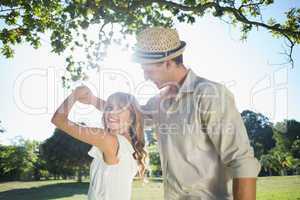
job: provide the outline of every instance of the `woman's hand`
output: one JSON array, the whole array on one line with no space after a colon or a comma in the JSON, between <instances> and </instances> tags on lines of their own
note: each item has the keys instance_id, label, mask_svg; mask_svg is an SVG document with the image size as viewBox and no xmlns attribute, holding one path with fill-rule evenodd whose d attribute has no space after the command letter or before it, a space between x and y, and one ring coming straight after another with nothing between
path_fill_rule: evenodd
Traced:
<instances>
[{"instance_id":1,"label":"woman's hand","mask_svg":"<svg viewBox=\"0 0 300 200\"><path fill-rule=\"evenodd\" d=\"M80 86L76 87L72 94L73 94L74 98L81 103L86 104L93 104L93 101L94 103L96 97L94 95L88 87L84 86Z\"/></svg>"}]
</instances>

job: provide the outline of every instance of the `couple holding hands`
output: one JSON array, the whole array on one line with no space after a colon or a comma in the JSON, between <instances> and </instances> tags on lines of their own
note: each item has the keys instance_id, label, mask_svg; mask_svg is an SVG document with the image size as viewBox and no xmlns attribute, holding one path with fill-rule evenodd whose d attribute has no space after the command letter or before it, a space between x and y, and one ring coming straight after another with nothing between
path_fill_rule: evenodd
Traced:
<instances>
[{"instance_id":1,"label":"couple holding hands","mask_svg":"<svg viewBox=\"0 0 300 200\"><path fill-rule=\"evenodd\" d=\"M157 135L164 182L164 200L254 200L256 196L256 178L260 170L260 164L254 156L241 115L236 108L233 95L225 86L201 77L197 75L183 64L183 52L187 43L180 40L176 30L162 27L152 27L144 30L138 34L134 58L136 62L141 64L146 79L150 79L159 89L160 93L152 98L144 105L139 105L135 97L126 93L118 92L110 95L106 101L98 98L85 86L77 87L62 103L52 117L52 123L65 132L75 138L93 146L88 153L93 159L90 169L90 184L88 194L88 200L129 200L131 196L132 180L137 175L142 178L145 171L145 162L146 156L143 127L151 125ZM103 112L102 123L104 128L83 127L69 120L67 115L76 101L87 104L91 104Z\"/></svg>"}]
</instances>

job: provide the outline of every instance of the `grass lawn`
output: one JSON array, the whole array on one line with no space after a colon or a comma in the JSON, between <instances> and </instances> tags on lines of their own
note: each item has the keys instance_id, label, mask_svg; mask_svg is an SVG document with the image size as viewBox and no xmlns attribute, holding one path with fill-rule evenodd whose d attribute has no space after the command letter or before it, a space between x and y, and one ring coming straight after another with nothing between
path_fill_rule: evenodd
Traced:
<instances>
[{"instance_id":1,"label":"grass lawn","mask_svg":"<svg viewBox=\"0 0 300 200\"><path fill-rule=\"evenodd\" d=\"M88 182L78 183L71 181L60 180L58 181L49 181L27 182L14 182L0 183L0 200L44 200L48 199L73 200L81 200L86 199L86 195L88 188ZM257 200L300 200L300 176L286 176L284 177L267 177L259 178L257 188ZM134 182L133 189L133 200L163 200L163 186L161 181L157 180L152 180L144 186L138 181Z\"/></svg>"},{"instance_id":2,"label":"grass lawn","mask_svg":"<svg viewBox=\"0 0 300 200\"><path fill-rule=\"evenodd\" d=\"M258 179L257 192L257 199L260 200L300 200L300 176L286 176L282 177L262 177Z\"/></svg>"}]
</instances>

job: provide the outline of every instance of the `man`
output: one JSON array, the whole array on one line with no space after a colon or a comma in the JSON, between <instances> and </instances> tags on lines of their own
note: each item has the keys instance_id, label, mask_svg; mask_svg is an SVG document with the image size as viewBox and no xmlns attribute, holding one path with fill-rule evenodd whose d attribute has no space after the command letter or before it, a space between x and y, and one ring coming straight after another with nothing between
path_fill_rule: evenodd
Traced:
<instances>
[{"instance_id":1,"label":"man","mask_svg":"<svg viewBox=\"0 0 300 200\"><path fill-rule=\"evenodd\" d=\"M256 178L260 170L260 165L253 155L253 150L250 146L248 136L240 114L236 108L233 95L227 88L220 84L198 76L191 70L184 67L182 54L186 45L185 41L180 41L178 34L175 30L161 27L147 28L138 35L134 58L136 62L140 63L144 71L145 79L150 79L162 92L149 100L146 105L141 107L146 125L153 125L158 138L158 144L162 166L164 183L164 192L165 200L254 200L256 196ZM90 100L99 110L103 110L104 101L94 97ZM83 103L88 101L87 98L82 100Z\"/></svg>"},{"instance_id":2,"label":"man","mask_svg":"<svg viewBox=\"0 0 300 200\"><path fill-rule=\"evenodd\" d=\"M186 45L185 41L180 41L178 34L175 30L161 27L154 27L142 31L137 37L137 43L134 56L136 62L140 63L144 71L145 79L150 79L162 92L158 95L150 99L146 105L142 107L146 124L153 123L158 137L158 143L162 166L164 182L164 194L166 200L197 200L223 200L227 199L242 200L252 200L256 198L256 178L260 170L260 165L253 155L253 150L250 146L248 136L240 114L236 108L233 95L227 88L220 84L198 76L191 70L184 67L182 54Z\"/></svg>"}]
</instances>

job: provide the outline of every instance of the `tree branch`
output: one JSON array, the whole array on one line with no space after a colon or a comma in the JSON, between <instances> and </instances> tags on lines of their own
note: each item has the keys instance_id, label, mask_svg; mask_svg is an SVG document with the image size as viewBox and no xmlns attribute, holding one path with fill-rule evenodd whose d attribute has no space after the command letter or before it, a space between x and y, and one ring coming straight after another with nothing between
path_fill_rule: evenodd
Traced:
<instances>
[{"instance_id":1,"label":"tree branch","mask_svg":"<svg viewBox=\"0 0 300 200\"><path fill-rule=\"evenodd\" d=\"M260 0L260 1L256 3L242 4L241 4L238 9L240 12L242 8L256 6L262 5L264 2L264 0Z\"/></svg>"},{"instance_id":2,"label":"tree branch","mask_svg":"<svg viewBox=\"0 0 300 200\"><path fill-rule=\"evenodd\" d=\"M289 47L290 49L289 53L286 53L286 54L289 58L290 64L291 62L292 68L294 65L294 61L292 57L293 52L293 48L294 48L296 43L291 39L291 35L292 36L296 38L300 38L300 32L298 31L293 31L289 29L281 28L281 25L279 24L272 25L268 25L262 22L252 21L250 20L240 12L233 8L229 7L223 7L223 9L227 12L231 13L235 16L237 20L245 24L254 25L258 27L262 27L272 31L276 32L280 34L287 39L290 43Z\"/></svg>"},{"instance_id":3,"label":"tree branch","mask_svg":"<svg viewBox=\"0 0 300 200\"><path fill-rule=\"evenodd\" d=\"M200 13L205 11L207 9L211 8L215 8L219 6L220 5L215 2L210 2L202 4L200 3L195 6L188 6L177 3L171 1L165 0L153 0L148 2L157 3L163 5L170 6L176 8L177 8L183 11L187 11L200 12Z\"/></svg>"},{"instance_id":4,"label":"tree branch","mask_svg":"<svg viewBox=\"0 0 300 200\"><path fill-rule=\"evenodd\" d=\"M237 20L243 23L251 25L259 26L279 33L285 36L290 35L300 38L300 31L294 31L287 29L283 28L282 29L280 24L270 25L263 23L264 22L251 21L236 8L232 7L221 6L215 2L211 2L203 4L199 4L195 6L188 6L177 3L171 1L163 0L153 0L147 2L157 3L161 5L165 5L180 9L181 10L185 11L202 12L210 8L214 8L214 9L229 13L229 14L233 14Z\"/></svg>"},{"instance_id":5,"label":"tree branch","mask_svg":"<svg viewBox=\"0 0 300 200\"><path fill-rule=\"evenodd\" d=\"M293 55L293 51L295 44L295 42L291 40L288 36L285 36L290 44L286 44L287 47L288 45L289 50L287 53L286 49L284 53L288 58L288 63L291 63L293 69L294 65L294 60L292 56Z\"/></svg>"},{"instance_id":6,"label":"tree branch","mask_svg":"<svg viewBox=\"0 0 300 200\"><path fill-rule=\"evenodd\" d=\"M252 21L247 18L247 17L240 12L234 8L230 7L222 7L220 8L226 12L233 14L236 18L237 20L246 24L258 26L263 27L270 30L277 32L285 36L290 35L292 35L296 37L300 37L300 31L294 31L287 29L283 28L279 28L282 26L280 24L270 25L266 24L262 22Z\"/></svg>"},{"instance_id":7,"label":"tree branch","mask_svg":"<svg viewBox=\"0 0 300 200\"><path fill-rule=\"evenodd\" d=\"M281 24L269 25L263 22L253 21L249 19L243 14L241 10L243 7L256 6L262 5L265 1L261 0L257 3L243 4L238 8L233 7L229 6L222 6L217 2L219 1L205 3L203 4L200 3L194 6L189 6L178 3L172 1L164 0L150 0L146 2L157 3L160 5L163 5L179 9L183 11L191 11L195 13L204 13L204 11L208 9L213 8L218 12L231 14L235 17L237 21L241 22L244 24L253 25L257 27L262 27L280 34L290 42L290 50L288 54L290 60L293 65L292 52L293 54L293 49L296 43L292 40L292 37L296 38L300 38L300 31L295 30L291 30L287 28L283 28Z\"/></svg>"}]
</instances>

